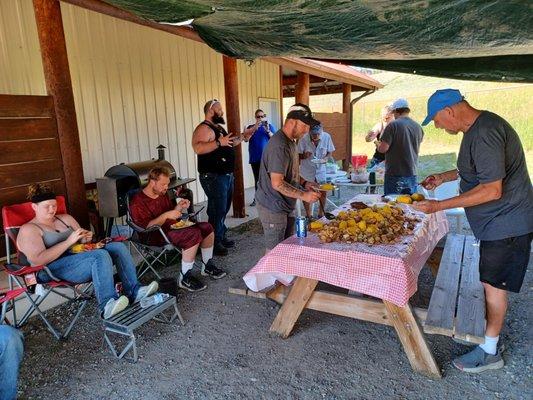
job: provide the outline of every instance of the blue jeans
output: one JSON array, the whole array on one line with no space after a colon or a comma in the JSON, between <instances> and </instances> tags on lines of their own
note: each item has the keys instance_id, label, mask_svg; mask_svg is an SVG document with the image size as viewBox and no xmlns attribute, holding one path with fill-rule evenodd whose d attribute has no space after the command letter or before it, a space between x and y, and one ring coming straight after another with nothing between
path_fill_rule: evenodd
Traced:
<instances>
[{"instance_id":1,"label":"blue jeans","mask_svg":"<svg viewBox=\"0 0 533 400\"><path fill-rule=\"evenodd\" d=\"M416 193L417 185L417 176L391 176L385 174L384 179L384 195L393 194L411 194Z\"/></svg>"},{"instance_id":2,"label":"blue jeans","mask_svg":"<svg viewBox=\"0 0 533 400\"><path fill-rule=\"evenodd\" d=\"M233 174L224 174L204 173L200 175L200 183L208 199L207 211L208 221L214 228L215 242L221 242L223 239L227 230L225 223L226 216L231 206L234 183L234 178Z\"/></svg>"},{"instance_id":3,"label":"blue jeans","mask_svg":"<svg viewBox=\"0 0 533 400\"><path fill-rule=\"evenodd\" d=\"M126 295L133 301L140 286L136 274L136 268L128 248L123 243L115 242L111 242L105 246L105 248L61 257L47 265L54 276L62 280L74 283L82 283L93 282L100 311L104 310L106 304L109 300L118 298L114 283L113 274L113 264L115 264ZM49 282L52 280L44 271L40 271L38 277L38 281L44 283Z\"/></svg>"},{"instance_id":4,"label":"blue jeans","mask_svg":"<svg viewBox=\"0 0 533 400\"><path fill-rule=\"evenodd\" d=\"M17 382L20 362L21 362L23 355L23 336L21 332L11 326L5 325L0 325L0 399L5 400L9 400L16 399L17 395Z\"/></svg>"}]
</instances>

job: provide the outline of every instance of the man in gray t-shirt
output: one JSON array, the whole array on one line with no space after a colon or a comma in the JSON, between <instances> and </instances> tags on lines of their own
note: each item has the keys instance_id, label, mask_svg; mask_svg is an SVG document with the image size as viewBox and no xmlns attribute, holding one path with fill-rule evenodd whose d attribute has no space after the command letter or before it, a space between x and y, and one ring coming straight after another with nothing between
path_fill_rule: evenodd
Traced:
<instances>
[{"instance_id":1,"label":"man in gray t-shirt","mask_svg":"<svg viewBox=\"0 0 533 400\"><path fill-rule=\"evenodd\" d=\"M521 288L529 260L533 235L533 191L526 165L524 153L517 133L504 119L493 113L475 109L466 102L459 91L452 89L443 89L433 94L428 101L428 115L423 125L433 120L436 127L444 129L450 134L464 133L458 157L457 169L429 176L421 184L431 190L445 182L461 179L460 188L461 194L443 201L429 200L415 203L414 207L427 213L464 206L466 215L475 236L480 240L479 249L480 254L479 269L480 280L484 285L486 305L486 319L485 342L470 352L454 360L453 365L466 372L480 372L503 367L503 360L497 348L500 333L505 320L507 305L507 291L518 292Z\"/></svg>"},{"instance_id":2,"label":"man in gray t-shirt","mask_svg":"<svg viewBox=\"0 0 533 400\"><path fill-rule=\"evenodd\" d=\"M320 124L313 117L311 111L307 105L297 103L288 110L288 114L282 129L275 133L269 141L262 155L256 199L259 217L262 223L265 239L265 245L267 252L293 233L294 225L294 219L292 215L297 199L312 203L319 199L321 194L311 189L315 182L307 182L299 176L299 156L296 141L305 135L310 127ZM306 190L300 190L301 185Z\"/></svg>"},{"instance_id":3,"label":"man in gray t-shirt","mask_svg":"<svg viewBox=\"0 0 533 400\"><path fill-rule=\"evenodd\" d=\"M418 154L424 133L420 125L409 117L410 109L408 104L405 99L400 98L393 102L391 106L396 120L390 122L386 127L381 136L377 151L385 154L385 165L384 194L412 193L416 192L417 182L417 174Z\"/></svg>"}]
</instances>

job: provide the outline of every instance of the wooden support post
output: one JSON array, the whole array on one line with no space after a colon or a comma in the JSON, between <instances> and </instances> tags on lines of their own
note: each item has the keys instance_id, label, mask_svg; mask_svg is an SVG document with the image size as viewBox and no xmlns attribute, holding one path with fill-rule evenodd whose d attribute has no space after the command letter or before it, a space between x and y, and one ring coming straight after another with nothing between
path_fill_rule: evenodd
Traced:
<instances>
[{"instance_id":1,"label":"wooden support post","mask_svg":"<svg viewBox=\"0 0 533 400\"><path fill-rule=\"evenodd\" d=\"M33 0L34 10L36 20L47 91L53 98L58 130L58 136L62 159L69 211L82 226L88 227L89 221L79 135L71 80L59 0Z\"/></svg>"},{"instance_id":2,"label":"wooden support post","mask_svg":"<svg viewBox=\"0 0 533 400\"><path fill-rule=\"evenodd\" d=\"M283 67L279 65L279 80L280 92L279 96L280 100L280 120L277 122L279 123L278 127L282 128L284 120L283 109L283 90L284 86L283 79Z\"/></svg>"},{"instance_id":3,"label":"wooden support post","mask_svg":"<svg viewBox=\"0 0 533 400\"><path fill-rule=\"evenodd\" d=\"M237 65L237 60L223 55L223 64L224 82L226 105L226 110L228 132L237 134L241 132L242 128L240 122L239 99ZM235 179L233 197L233 217L238 218L246 218L245 209L244 180L243 175L242 145L240 144L233 149L235 149L235 160L234 175Z\"/></svg>"},{"instance_id":4,"label":"wooden support post","mask_svg":"<svg viewBox=\"0 0 533 400\"><path fill-rule=\"evenodd\" d=\"M287 338L290 334L297 320L313 293L319 281L306 278L298 277L295 281L291 290L278 313L270 328L270 332L276 333L283 338Z\"/></svg>"},{"instance_id":5,"label":"wooden support post","mask_svg":"<svg viewBox=\"0 0 533 400\"><path fill-rule=\"evenodd\" d=\"M387 301L383 301L387 310L387 312L395 328L413 370L434 379L441 379L441 372L428 346L421 328L413 313L409 304L403 307L399 307Z\"/></svg>"},{"instance_id":6,"label":"wooden support post","mask_svg":"<svg viewBox=\"0 0 533 400\"><path fill-rule=\"evenodd\" d=\"M310 81L309 74L298 71L297 74L296 92L295 97L295 102L304 104L309 105L310 87Z\"/></svg>"},{"instance_id":7,"label":"wooden support post","mask_svg":"<svg viewBox=\"0 0 533 400\"><path fill-rule=\"evenodd\" d=\"M346 139L346 157L343 161L343 169L346 170L349 168L351 162L352 148L352 140L353 130L351 114L351 85L344 83L342 85L343 94L342 103L342 113L349 115Z\"/></svg>"}]
</instances>

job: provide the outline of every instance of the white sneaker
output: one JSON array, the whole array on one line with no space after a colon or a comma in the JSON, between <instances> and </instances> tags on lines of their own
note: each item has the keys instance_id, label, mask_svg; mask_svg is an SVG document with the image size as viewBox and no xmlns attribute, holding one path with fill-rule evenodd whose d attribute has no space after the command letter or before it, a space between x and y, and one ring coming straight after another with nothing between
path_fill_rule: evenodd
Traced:
<instances>
[{"instance_id":1,"label":"white sneaker","mask_svg":"<svg viewBox=\"0 0 533 400\"><path fill-rule=\"evenodd\" d=\"M152 281L149 285L140 287L136 296L134 303L136 303L149 296L157 292L158 288L158 284L157 281Z\"/></svg>"},{"instance_id":2,"label":"white sneaker","mask_svg":"<svg viewBox=\"0 0 533 400\"><path fill-rule=\"evenodd\" d=\"M108 319L112 317L125 309L129 305L129 301L126 296L122 295L117 299L110 299L106 304L104 310L103 318Z\"/></svg>"}]
</instances>

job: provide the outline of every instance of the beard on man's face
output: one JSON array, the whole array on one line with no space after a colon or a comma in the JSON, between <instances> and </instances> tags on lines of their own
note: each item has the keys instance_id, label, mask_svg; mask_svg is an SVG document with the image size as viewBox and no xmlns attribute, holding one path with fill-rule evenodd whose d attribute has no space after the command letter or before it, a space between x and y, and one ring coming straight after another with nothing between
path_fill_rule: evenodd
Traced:
<instances>
[{"instance_id":1,"label":"beard on man's face","mask_svg":"<svg viewBox=\"0 0 533 400\"><path fill-rule=\"evenodd\" d=\"M156 195L161 196L165 195L168 189L162 188L155 186L153 189L153 191Z\"/></svg>"},{"instance_id":2,"label":"beard on man's face","mask_svg":"<svg viewBox=\"0 0 533 400\"><path fill-rule=\"evenodd\" d=\"M215 114L213 117L213 123L218 124L225 124L225 120L222 116Z\"/></svg>"}]
</instances>

